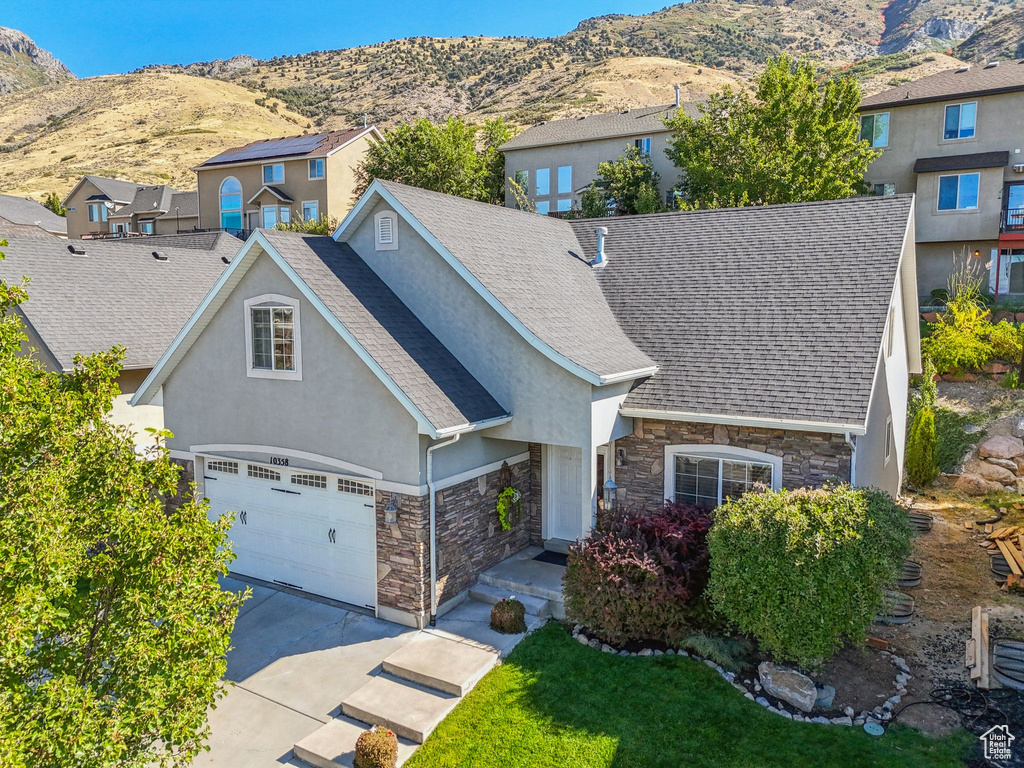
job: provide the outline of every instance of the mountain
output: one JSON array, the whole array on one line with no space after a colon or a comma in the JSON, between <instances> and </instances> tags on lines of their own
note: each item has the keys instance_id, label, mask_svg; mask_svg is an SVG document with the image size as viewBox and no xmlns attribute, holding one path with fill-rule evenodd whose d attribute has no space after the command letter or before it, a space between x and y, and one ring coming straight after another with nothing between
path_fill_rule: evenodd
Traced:
<instances>
[{"instance_id":1,"label":"mountain","mask_svg":"<svg viewBox=\"0 0 1024 768\"><path fill-rule=\"evenodd\" d=\"M964 60L978 62L1003 59L1024 59L1024 9L1019 9L1009 13L979 29L966 40L957 47L957 55Z\"/></svg>"},{"instance_id":2,"label":"mountain","mask_svg":"<svg viewBox=\"0 0 1024 768\"><path fill-rule=\"evenodd\" d=\"M0 26L0 95L36 86L62 82L73 79L74 76L67 67L49 52L41 48L30 38L20 31Z\"/></svg>"}]
</instances>

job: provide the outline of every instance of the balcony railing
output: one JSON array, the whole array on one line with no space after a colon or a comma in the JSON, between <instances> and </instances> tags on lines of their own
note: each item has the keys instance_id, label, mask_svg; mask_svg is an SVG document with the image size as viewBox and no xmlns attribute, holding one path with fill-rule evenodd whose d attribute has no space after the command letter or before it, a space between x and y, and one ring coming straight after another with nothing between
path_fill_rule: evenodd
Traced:
<instances>
[{"instance_id":1,"label":"balcony railing","mask_svg":"<svg viewBox=\"0 0 1024 768\"><path fill-rule=\"evenodd\" d=\"M1024 208L1010 208L1003 211L1003 213L1000 230L1001 233L1020 232L1024 232Z\"/></svg>"}]
</instances>

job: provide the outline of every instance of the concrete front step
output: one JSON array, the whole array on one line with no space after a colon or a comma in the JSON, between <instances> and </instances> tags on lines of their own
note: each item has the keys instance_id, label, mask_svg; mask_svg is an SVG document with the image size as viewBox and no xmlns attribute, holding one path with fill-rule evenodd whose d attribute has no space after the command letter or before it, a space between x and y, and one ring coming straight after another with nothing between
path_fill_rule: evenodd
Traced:
<instances>
[{"instance_id":1,"label":"concrete front step","mask_svg":"<svg viewBox=\"0 0 1024 768\"><path fill-rule=\"evenodd\" d=\"M471 644L424 632L383 660L382 667L384 672L429 688L457 696L465 696L487 672L495 666L499 659L498 654Z\"/></svg>"},{"instance_id":2,"label":"concrete front step","mask_svg":"<svg viewBox=\"0 0 1024 768\"><path fill-rule=\"evenodd\" d=\"M543 549L552 552L563 554L568 554L569 548L572 543L575 543L563 539L551 538L543 541Z\"/></svg>"},{"instance_id":3,"label":"concrete front step","mask_svg":"<svg viewBox=\"0 0 1024 768\"><path fill-rule=\"evenodd\" d=\"M360 734L368 728L367 724L343 717L339 717L332 720L293 746L294 757L316 768L354 768L355 744ZM407 739L399 738L397 766L401 766L416 749L416 745Z\"/></svg>"},{"instance_id":4,"label":"concrete front step","mask_svg":"<svg viewBox=\"0 0 1024 768\"><path fill-rule=\"evenodd\" d=\"M498 589L509 594L526 595L543 599L549 601L549 609L552 617L562 621L565 617L564 601L561 588L553 589L546 586L523 582L504 577L500 574L485 572L478 578L478 583Z\"/></svg>"},{"instance_id":5,"label":"concrete front step","mask_svg":"<svg viewBox=\"0 0 1024 768\"><path fill-rule=\"evenodd\" d=\"M342 702L342 712L347 716L370 724L388 727L399 736L419 744L423 743L436 726L460 701L459 697L433 690L381 673Z\"/></svg>"},{"instance_id":6,"label":"concrete front step","mask_svg":"<svg viewBox=\"0 0 1024 768\"><path fill-rule=\"evenodd\" d=\"M539 618L547 618L550 614L550 607L549 600L524 593L520 594L485 584L479 583L469 589L469 597L476 601L492 605L510 597L514 597L523 603L527 615L535 616Z\"/></svg>"}]
</instances>

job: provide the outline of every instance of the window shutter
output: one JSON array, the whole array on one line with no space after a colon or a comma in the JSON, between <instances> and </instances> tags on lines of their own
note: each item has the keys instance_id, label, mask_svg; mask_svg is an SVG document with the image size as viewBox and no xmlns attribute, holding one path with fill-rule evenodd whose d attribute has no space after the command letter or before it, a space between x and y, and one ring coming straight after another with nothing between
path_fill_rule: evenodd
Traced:
<instances>
[{"instance_id":1,"label":"window shutter","mask_svg":"<svg viewBox=\"0 0 1024 768\"><path fill-rule=\"evenodd\" d=\"M383 216L378 221L378 242L381 244L393 244L393 219L387 216Z\"/></svg>"}]
</instances>

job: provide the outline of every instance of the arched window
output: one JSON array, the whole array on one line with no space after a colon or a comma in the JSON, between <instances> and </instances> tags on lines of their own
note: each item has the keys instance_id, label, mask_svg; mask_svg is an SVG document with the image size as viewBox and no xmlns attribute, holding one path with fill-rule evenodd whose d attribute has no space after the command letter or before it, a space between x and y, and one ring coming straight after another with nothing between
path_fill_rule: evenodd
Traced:
<instances>
[{"instance_id":1,"label":"arched window","mask_svg":"<svg viewBox=\"0 0 1024 768\"><path fill-rule=\"evenodd\" d=\"M221 224L221 228L227 230L242 230L242 187L235 177L227 177L221 184L219 196Z\"/></svg>"}]
</instances>

